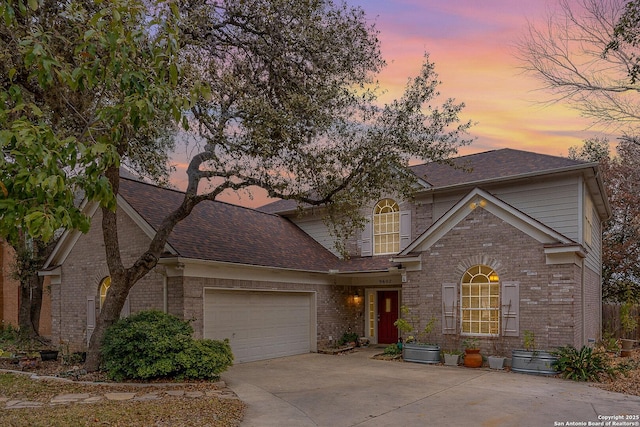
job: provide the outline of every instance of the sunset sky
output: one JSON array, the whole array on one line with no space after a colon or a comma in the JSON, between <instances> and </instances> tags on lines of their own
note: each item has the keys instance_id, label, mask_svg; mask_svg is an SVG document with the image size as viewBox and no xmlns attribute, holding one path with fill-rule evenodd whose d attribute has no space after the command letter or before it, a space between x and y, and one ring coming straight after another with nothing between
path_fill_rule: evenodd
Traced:
<instances>
[{"instance_id":1,"label":"sunset sky","mask_svg":"<svg viewBox=\"0 0 640 427\"><path fill-rule=\"evenodd\" d=\"M525 34L527 22L543 23L548 13L557 7L557 0L538 0L532 1L494 0L349 0L350 4L362 6L380 31L382 53L388 64L381 77L382 86L387 88L392 99L400 95L408 77L418 72L424 51L428 52L442 81L441 94L467 104L462 116L477 123L470 132L477 139L472 145L463 149L462 154L472 153L508 147L555 155L566 155L570 146L581 144L583 139L602 134L587 130L590 123L566 105L543 106L540 101L549 100L549 94L539 90L539 83L528 75L524 75L516 58L515 42Z\"/></svg>"},{"instance_id":2,"label":"sunset sky","mask_svg":"<svg viewBox=\"0 0 640 427\"><path fill-rule=\"evenodd\" d=\"M382 100L386 102L401 96L407 80L418 72L425 52L429 53L441 81L440 92L445 97L451 97L466 104L462 118L476 123L469 132L476 141L461 150L459 154L469 154L507 147L566 157L569 147L581 144L584 139L595 136L607 136L613 141L616 137L588 129L590 123L566 105L545 106L541 102L549 99L549 94L539 90L539 83L530 76L524 75L516 58L515 42L524 35L528 21L539 23L557 6L557 0L514 1L504 0L347 0L348 4L362 7L366 12L368 19L378 27L382 54L388 65L378 79L387 92ZM224 201L253 207L263 205L265 200L257 193L255 200L231 195L224 197ZM180 186L178 176L175 183Z\"/></svg>"}]
</instances>

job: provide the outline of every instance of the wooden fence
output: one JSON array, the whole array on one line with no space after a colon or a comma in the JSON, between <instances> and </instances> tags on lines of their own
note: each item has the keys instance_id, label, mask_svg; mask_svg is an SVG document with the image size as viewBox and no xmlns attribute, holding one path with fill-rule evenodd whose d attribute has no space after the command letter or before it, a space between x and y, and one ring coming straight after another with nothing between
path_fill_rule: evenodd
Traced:
<instances>
[{"instance_id":1,"label":"wooden fence","mask_svg":"<svg viewBox=\"0 0 640 427\"><path fill-rule=\"evenodd\" d=\"M603 303L602 308L602 313L603 319L602 323L603 329L603 334L609 334L617 338L626 338L640 340L640 322L639 325L631 336L626 336L621 327L620 316L620 311L621 305L612 303ZM631 314L635 317L637 321L640 321L640 307L636 305L631 310Z\"/></svg>"}]
</instances>

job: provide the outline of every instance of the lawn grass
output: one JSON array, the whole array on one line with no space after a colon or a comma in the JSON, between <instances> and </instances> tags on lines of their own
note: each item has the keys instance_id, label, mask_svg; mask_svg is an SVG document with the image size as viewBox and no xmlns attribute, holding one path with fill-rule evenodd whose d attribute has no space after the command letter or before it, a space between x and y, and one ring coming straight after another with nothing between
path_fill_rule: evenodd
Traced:
<instances>
[{"instance_id":1,"label":"lawn grass","mask_svg":"<svg viewBox=\"0 0 640 427\"><path fill-rule=\"evenodd\" d=\"M238 399L221 398L216 396L180 397L166 395L162 387L105 386L51 381L33 380L27 376L12 374L0 373L0 398L11 400L25 400L44 403L42 407L18 409L0 409L1 426L45 426L49 427L66 426L238 426L242 418L245 405ZM153 392L162 397L157 400L145 401L111 401L104 399L96 403L78 403L50 406L49 402L55 395L82 393L98 396L105 392L125 391L134 392L140 395ZM182 386L185 390L207 390L207 384L198 384ZM166 389L181 389L180 386L171 386Z\"/></svg>"}]
</instances>

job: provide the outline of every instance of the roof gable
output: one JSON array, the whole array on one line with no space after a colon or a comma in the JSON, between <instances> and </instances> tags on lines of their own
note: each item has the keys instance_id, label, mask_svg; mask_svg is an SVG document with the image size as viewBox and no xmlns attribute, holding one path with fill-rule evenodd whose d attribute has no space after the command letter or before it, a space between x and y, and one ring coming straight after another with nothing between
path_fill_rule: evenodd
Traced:
<instances>
[{"instance_id":1,"label":"roof gable","mask_svg":"<svg viewBox=\"0 0 640 427\"><path fill-rule=\"evenodd\" d=\"M421 235L417 238L403 251L398 255L407 255L413 252L420 252L428 249L460 222L475 209L480 208L484 209L543 244L547 245L556 244L577 244L572 240L534 219L489 193L479 188L474 188Z\"/></svg>"}]
</instances>

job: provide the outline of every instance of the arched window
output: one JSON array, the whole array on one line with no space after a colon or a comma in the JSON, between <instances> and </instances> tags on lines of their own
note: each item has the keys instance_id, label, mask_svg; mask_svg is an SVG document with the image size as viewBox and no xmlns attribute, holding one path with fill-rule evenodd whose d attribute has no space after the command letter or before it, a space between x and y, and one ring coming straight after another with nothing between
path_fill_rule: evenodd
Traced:
<instances>
[{"instance_id":1,"label":"arched window","mask_svg":"<svg viewBox=\"0 0 640 427\"><path fill-rule=\"evenodd\" d=\"M499 335L500 331L500 278L492 268L484 265L477 265L468 269L463 276L461 287L461 317L462 321L461 330L462 334L483 335Z\"/></svg>"},{"instance_id":2,"label":"arched window","mask_svg":"<svg viewBox=\"0 0 640 427\"><path fill-rule=\"evenodd\" d=\"M111 278L108 276L101 281L99 290L100 292L100 309L102 309L108 291L111 285Z\"/></svg>"},{"instance_id":3,"label":"arched window","mask_svg":"<svg viewBox=\"0 0 640 427\"><path fill-rule=\"evenodd\" d=\"M374 255L393 253L399 252L400 244L400 214L398 205L393 199L383 199L376 204L373 214L373 225Z\"/></svg>"}]
</instances>

